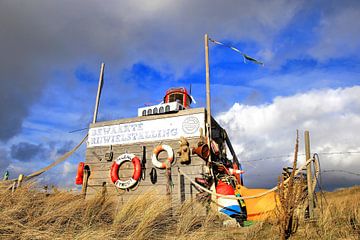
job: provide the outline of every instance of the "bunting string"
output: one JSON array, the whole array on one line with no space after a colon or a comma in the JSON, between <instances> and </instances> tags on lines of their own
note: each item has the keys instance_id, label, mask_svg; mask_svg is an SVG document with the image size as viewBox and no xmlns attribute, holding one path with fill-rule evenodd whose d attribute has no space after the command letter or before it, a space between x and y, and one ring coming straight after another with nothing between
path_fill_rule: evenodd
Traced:
<instances>
[{"instance_id":1,"label":"bunting string","mask_svg":"<svg viewBox=\"0 0 360 240\"><path fill-rule=\"evenodd\" d=\"M244 63L246 63L246 61L250 61L260 65L263 66L264 66L264 63L259 61L254 58L249 56L238 49L234 47L223 43L210 38L209 37L209 41L214 42L212 43L217 44L231 49L232 50L237 52L243 56Z\"/></svg>"}]
</instances>

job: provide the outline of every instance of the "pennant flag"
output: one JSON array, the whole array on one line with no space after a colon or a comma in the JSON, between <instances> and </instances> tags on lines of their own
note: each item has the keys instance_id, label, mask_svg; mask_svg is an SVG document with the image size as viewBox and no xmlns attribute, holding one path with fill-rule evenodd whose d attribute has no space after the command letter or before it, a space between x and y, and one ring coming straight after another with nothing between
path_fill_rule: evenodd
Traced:
<instances>
[{"instance_id":1,"label":"pennant flag","mask_svg":"<svg viewBox=\"0 0 360 240\"><path fill-rule=\"evenodd\" d=\"M209 41L213 42L213 43L227 47L239 53L243 56L244 62L245 64L247 60L263 66L264 66L264 63L261 62L252 57L249 56L242 52L238 49L229 45L222 43L218 41L214 40L210 38L209 37Z\"/></svg>"}]
</instances>

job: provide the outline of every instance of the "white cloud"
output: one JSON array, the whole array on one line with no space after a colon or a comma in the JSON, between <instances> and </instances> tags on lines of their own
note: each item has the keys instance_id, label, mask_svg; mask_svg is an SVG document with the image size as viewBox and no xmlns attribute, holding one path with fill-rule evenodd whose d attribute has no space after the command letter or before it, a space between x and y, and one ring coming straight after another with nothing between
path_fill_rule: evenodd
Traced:
<instances>
[{"instance_id":1,"label":"white cloud","mask_svg":"<svg viewBox=\"0 0 360 240\"><path fill-rule=\"evenodd\" d=\"M360 151L360 137L358 133L360 126L360 86L346 88L316 90L288 97L276 97L271 104L256 106L248 106L237 103L228 111L218 115L217 119L228 132L240 159L245 161L254 159L265 158L271 156L288 155L292 156L294 149L296 129L300 130L300 151L304 153L303 130L310 130L311 148L312 153ZM281 172L281 167L290 166L292 157L271 158L263 161L244 163L246 173L247 184L258 187L263 186L269 186L276 183L277 177ZM321 163L322 169L337 169L360 172L360 155L352 154L342 155L321 155ZM348 175L342 176L343 182L335 181L340 176L335 174L325 176L327 187L339 186L343 184L358 184L360 180ZM305 162L303 155L300 162Z\"/></svg>"}]
</instances>

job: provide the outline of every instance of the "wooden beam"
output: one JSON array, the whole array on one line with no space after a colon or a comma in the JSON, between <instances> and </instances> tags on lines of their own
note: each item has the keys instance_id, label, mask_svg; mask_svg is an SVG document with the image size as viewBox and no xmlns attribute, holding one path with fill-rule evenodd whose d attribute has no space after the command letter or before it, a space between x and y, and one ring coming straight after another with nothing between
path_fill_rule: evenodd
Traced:
<instances>
[{"instance_id":1,"label":"wooden beam","mask_svg":"<svg viewBox=\"0 0 360 240\"><path fill-rule=\"evenodd\" d=\"M185 200L185 182L184 177L178 170L178 195L180 203L183 203Z\"/></svg>"},{"instance_id":2,"label":"wooden beam","mask_svg":"<svg viewBox=\"0 0 360 240\"><path fill-rule=\"evenodd\" d=\"M98 110L99 102L101 94L101 92L103 84L103 79L105 64L103 63L101 63L100 74L99 78L98 89L96 99L94 113L93 118L93 122L91 123L95 123L97 119Z\"/></svg>"},{"instance_id":3,"label":"wooden beam","mask_svg":"<svg viewBox=\"0 0 360 240\"><path fill-rule=\"evenodd\" d=\"M313 192L314 194L314 189L312 189L312 177L311 164L313 163L311 163L307 165L307 179L308 195L309 213L309 215L310 219L314 218L314 197ZM311 158L310 147L310 140L309 131L305 131L304 135L305 141L305 149L306 161L310 159Z\"/></svg>"},{"instance_id":4,"label":"wooden beam","mask_svg":"<svg viewBox=\"0 0 360 240\"><path fill-rule=\"evenodd\" d=\"M206 76L206 101L207 105L206 109L207 115L206 122L207 132L207 136L209 147L211 146L211 106L210 87L210 76L209 57L209 38L208 34L205 34L204 38L205 48L205 56ZM211 153L208 160L210 163L211 161Z\"/></svg>"}]
</instances>

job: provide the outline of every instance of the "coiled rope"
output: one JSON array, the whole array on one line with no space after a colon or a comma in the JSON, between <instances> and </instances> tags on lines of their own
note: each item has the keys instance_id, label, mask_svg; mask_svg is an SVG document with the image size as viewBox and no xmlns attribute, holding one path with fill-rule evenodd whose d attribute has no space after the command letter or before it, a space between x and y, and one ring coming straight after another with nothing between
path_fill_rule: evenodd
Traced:
<instances>
[{"instance_id":1,"label":"coiled rope","mask_svg":"<svg viewBox=\"0 0 360 240\"><path fill-rule=\"evenodd\" d=\"M213 192L197 183L191 179L191 177L186 174L178 167L178 170L180 174L184 175L185 178L189 180L192 184L196 186L202 190L212 195L213 195L227 199L233 199L237 200L246 199L252 199L261 197L277 190L279 186L276 186L262 193L251 196L239 197L228 195L219 194L215 192ZM312 158L307 160L305 164L296 170L294 176L298 175L305 167L313 161L316 162L318 161L318 158ZM315 189L317 176L319 173L318 167L319 165L317 162L315 165L315 176L313 183L313 189ZM290 179L291 178L287 178L283 183L286 184Z\"/></svg>"}]
</instances>

